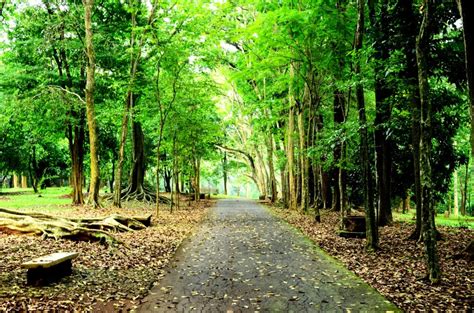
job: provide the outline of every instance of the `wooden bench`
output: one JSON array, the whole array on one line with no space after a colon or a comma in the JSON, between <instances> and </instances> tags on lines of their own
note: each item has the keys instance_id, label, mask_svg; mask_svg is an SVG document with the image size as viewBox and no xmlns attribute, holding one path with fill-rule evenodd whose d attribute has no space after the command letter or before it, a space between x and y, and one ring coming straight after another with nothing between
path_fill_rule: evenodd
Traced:
<instances>
[{"instance_id":1,"label":"wooden bench","mask_svg":"<svg viewBox=\"0 0 474 313\"><path fill-rule=\"evenodd\" d=\"M58 253L54 253L36 258L21 265L22 267L27 269L27 284L37 286L44 285L59 279L72 273L72 260L78 256L78 253L74 252L60 252Z\"/></svg>"},{"instance_id":2,"label":"wooden bench","mask_svg":"<svg viewBox=\"0 0 474 313\"><path fill-rule=\"evenodd\" d=\"M365 238L366 236L366 223L365 216L345 216L342 221L343 227L343 229L338 232L339 237L352 238Z\"/></svg>"}]
</instances>

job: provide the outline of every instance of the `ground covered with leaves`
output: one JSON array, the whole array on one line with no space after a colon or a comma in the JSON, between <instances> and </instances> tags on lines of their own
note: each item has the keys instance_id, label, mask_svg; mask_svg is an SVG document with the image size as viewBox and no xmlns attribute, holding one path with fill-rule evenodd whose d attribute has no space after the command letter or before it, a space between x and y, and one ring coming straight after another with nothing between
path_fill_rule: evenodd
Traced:
<instances>
[{"instance_id":1,"label":"ground covered with leaves","mask_svg":"<svg viewBox=\"0 0 474 313\"><path fill-rule=\"evenodd\" d=\"M93 210L86 207L79 207L56 214L66 217L94 217L105 216L114 213L130 216L153 214L151 227L138 231L114 234L123 244L110 246L97 243L47 239L36 236L14 235L0 232L0 311L40 311L47 310L66 311L113 311L133 309L162 275L164 266L168 263L179 245L203 219L212 202L207 200L203 200L197 204L185 202L190 205L170 213L168 209L163 207L157 219L153 207L132 206L135 208ZM80 253L73 263L73 274L55 283L45 287L30 287L26 285L26 270L20 267L21 263L39 256L60 251Z\"/></svg>"},{"instance_id":2,"label":"ground covered with leaves","mask_svg":"<svg viewBox=\"0 0 474 313\"><path fill-rule=\"evenodd\" d=\"M454 260L452 256L461 252L474 237L474 231L469 229L442 227L438 227L444 240L438 241L438 248L443 275L440 284L433 286L424 280L426 267L423 251L423 244L407 239L413 230L413 224L401 222L395 222L391 226L380 228L380 251L373 253L366 253L364 249L365 245L365 239L347 239L338 236L336 231L340 224L338 212L324 212L321 217L322 223L314 223L314 216L277 208L272 208L273 212L298 228L329 254L342 262L348 268L376 289L388 299L405 311L471 311L474 307L474 271L472 262L464 259Z\"/></svg>"}]
</instances>

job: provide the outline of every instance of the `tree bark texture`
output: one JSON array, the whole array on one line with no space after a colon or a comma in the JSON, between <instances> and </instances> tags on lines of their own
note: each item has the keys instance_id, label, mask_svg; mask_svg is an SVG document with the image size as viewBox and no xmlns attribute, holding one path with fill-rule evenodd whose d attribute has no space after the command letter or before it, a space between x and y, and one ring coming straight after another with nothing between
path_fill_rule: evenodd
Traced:
<instances>
[{"instance_id":1,"label":"tree bark texture","mask_svg":"<svg viewBox=\"0 0 474 313\"><path fill-rule=\"evenodd\" d=\"M436 232L434 221L434 215L433 196L432 191L433 187L431 163L432 136L431 119L431 102L429 96L430 92L429 88L427 59L429 51L429 46L432 35L431 27L432 11L434 7L433 0L423 0L423 18L416 41L416 50L421 108L421 127L420 150L421 163L420 174L421 179L422 195L421 201L422 205L423 236L428 273L429 280L433 283L440 282L441 273L437 251Z\"/></svg>"},{"instance_id":2,"label":"tree bark texture","mask_svg":"<svg viewBox=\"0 0 474 313\"><path fill-rule=\"evenodd\" d=\"M290 65L290 74L289 95L289 99L287 139L287 160L288 172L289 186L288 195L289 209L296 210L297 206L296 181L296 177L294 169L295 168L294 153L294 131L295 125L294 121L295 117L295 101L293 81L294 79L294 66L292 62Z\"/></svg>"}]
</instances>

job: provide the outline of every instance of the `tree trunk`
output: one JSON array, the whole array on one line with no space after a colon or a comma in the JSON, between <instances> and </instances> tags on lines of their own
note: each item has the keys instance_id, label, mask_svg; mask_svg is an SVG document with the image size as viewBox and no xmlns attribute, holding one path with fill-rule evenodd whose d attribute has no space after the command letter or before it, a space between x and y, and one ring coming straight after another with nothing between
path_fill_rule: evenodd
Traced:
<instances>
[{"instance_id":1,"label":"tree trunk","mask_svg":"<svg viewBox=\"0 0 474 313\"><path fill-rule=\"evenodd\" d=\"M390 107L388 101L391 91L387 84L385 76L385 69L386 63L389 57L389 51L387 46L388 40L387 10L388 4L386 0L382 0L380 5L381 9L380 13L376 12L376 1L369 1L369 15L371 24L374 34L374 48L375 52L373 56L376 62L375 71L375 85L376 113L374 125L375 129L375 142L376 162L377 184L378 222L380 226L384 226L392 222L391 203L391 159L390 143L387 137L387 128L386 124L390 118Z\"/></svg>"},{"instance_id":2,"label":"tree trunk","mask_svg":"<svg viewBox=\"0 0 474 313\"><path fill-rule=\"evenodd\" d=\"M20 184L19 177L15 172L13 175L13 184L14 188L20 188Z\"/></svg>"},{"instance_id":3,"label":"tree trunk","mask_svg":"<svg viewBox=\"0 0 474 313\"><path fill-rule=\"evenodd\" d=\"M89 133L90 155L90 183L88 203L93 205L94 208L100 206L99 199L100 177L100 172L98 158L98 134L94 103L95 73L95 55L93 46L92 17L92 11L94 3L94 0L83 0L84 8L85 35L87 63L87 78L85 91L86 97L86 111Z\"/></svg>"},{"instance_id":4,"label":"tree trunk","mask_svg":"<svg viewBox=\"0 0 474 313\"><path fill-rule=\"evenodd\" d=\"M459 203L458 198L459 200L458 191L459 190L458 183L458 173L456 169L453 174L453 215L454 217L458 217L459 215Z\"/></svg>"},{"instance_id":5,"label":"tree trunk","mask_svg":"<svg viewBox=\"0 0 474 313\"><path fill-rule=\"evenodd\" d=\"M441 275L437 251L436 232L434 221L434 213L432 189L433 183L432 179L431 158L432 140L431 117L431 104L429 96L428 69L427 61L429 50L429 46L432 34L431 25L431 13L434 8L433 0L423 0L423 17L416 43L416 52L418 68L419 86L421 105L421 135L420 146L421 166L422 206L423 237L424 241L429 280L433 283L439 283Z\"/></svg>"},{"instance_id":6,"label":"tree trunk","mask_svg":"<svg viewBox=\"0 0 474 313\"><path fill-rule=\"evenodd\" d=\"M200 158L196 157L195 156L194 174L195 184L194 182L195 196L195 201L199 201L200 197Z\"/></svg>"},{"instance_id":7,"label":"tree trunk","mask_svg":"<svg viewBox=\"0 0 474 313\"><path fill-rule=\"evenodd\" d=\"M80 114L79 125L71 126L73 125L68 125L68 138L72 164L71 178L72 192L72 201L74 205L82 205L84 202L83 188L84 174L83 164L84 158L84 149L85 131L83 126L84 118L84 114Z\"/></svg>"},{"instance_id":8,"label":"tree trunk","mask_svg":"<svg viewBox=\"0 0 474 313\"><path fill-rule=\"evenodd\" d=\"M333 189L333 203L332 208L336 211L341 211L341 205L343 201L343 193L345 189L345 172L343 168L343 139L341 138L337 142L334 151L334 161L336 164L334 170L332 171ZM336 89L334 92L333 111L333 116L335 127L337 128L345 122L345 99L344 95L340 90Z\"/></svg>"},{"instance_id":9,"label":"tree trunk","mask_svg":"<svg viewBox=\"0 0 474 313\"><path fill-rule=\"evenodd\" d=\"M295 100L293 87L294 73L294 66L291 62L290 67L290 73L289 96L289 113L288 118L287 141L287 159L289 187L288 194L289 210L296 210L297 206L296 181L294 169L294 137L294 120Z\"/></svg>"},{"instance_id":10,"label":"tree trunk","mask_svg":"<svg viewBox=\"0 0 474 313\"><path fill-rule=\"evenodd\" d=\"M164 170L164 176L163 174L165 192L171 192L171 171L167 169Z\"/></svg>"},{"instance_id":11,"label":"tree trunk","mask_svg":"<svg viewBox=\"0 0 474 313\"><path fill-rule=\"evenodd\" d=\"M300 152L299 151L300 163L301 185L301 209L303 212L307 212L309 205L309 190L308 169L309 165L308 163L308 159L306 155L306 140L304 123L304 119L305 105L306 101L303 101L299 109L298 114L298 125ZM309 96L309 91L307 85L305 88L308 98Z\"/></svg>"},{"instance_id":12,"label":"tree trunk","mask_svg":"<svg viewBox=\"0 0 474 313\"><path fill-rule=\"evenodd\" d=\"M287 160L288 172L288 208L291 210L296 210L296 182L294 168L294 155L295 157L294 148L294 142L293 138L295 127L295 112L293 92L290 86L290 106L288 110L289 111L288 115L287 154L288 162ZM293 66L291 66L291 72L293 72Z\"/></svg>"},{"instance_id":13,"label":"tree trunk","mask_svg":"<svg viewBox=\"0 0 474 313\"><path fill-rule=\"evenodd\" d=\"M273 203L277 200L278 193L277 192L277 182L275 176L275 172L273 160L273 154L274 156L273 149L273 136L270 130L267 141L267 157L269 170L270 182L271 200L270 198L272 204Z\"/></svg>"},{"instance_id":14,"label":"tree trunk","mask_svg":"<svg viewBox=\"0 0 474 313\"><path fill-rule=\"evenodd\" d=\"M28 186L27 176L23 175L21 177L21 188L25 189L29 187Z\"/></svg>"},{"instance_id":15,"label":"tree trunk","mask_svg":"<svg viewBox=\"0 0 474 313\"><path fill-rule=\"evenodd\" d=\"M112 159L112 168L109 181L109 189L110 193L113 193L114 191L114 184L115 170L116 162L115 164L115 159Z\"/></svg>"},{"instance_id":16,"label":"tree trunk","mask_svg":"<svg viewBox=\"0 0 474 313\"><path fill-rule=\"evenodd\" d=\"M289 206L288 182L287 175L287 163L286 161L284 165L280 165L279 169L280 173L281 189L281 196L282 202L285 207ZM279 152L286 152L285 145L285 140L284 138L280 138L281 144L276 144L275 147L277 156Z\"/></svg>"},{"instance_id":17,"label":"tree trunk","mask_svg":"<svg viewBox=\"0 0 474 313\"><path fill-rule=\"evenodd\" d=\"M224 195L226 195L228 194L227 185L228 178L227 169L227 152L224 151L222 162L223 179L224 191Z\"/></svg>"},{"instance_id":18,"label":"tree trunk","mask_svg":"<svg viewBox=\"0 0 474 313\"><path fill-rule=\"evenodd\" d=\"M37 162L36 157L36 147L34 144L32 147L32 152L30 164L30 174L32 183L32 187L34 191L34 193L38 193L38 181L40 176Z\"/></svg>"},{"instance_id":19,"label":"tree trunk","mask_svg":"<svg viewBox=\"0 0 474 313\"><path fill-rule=\"evenodd\" d=\"M132 135L133 151L132 166L129 183L130 184L128 192L131 193L144 193L144 180L146 165L145 166L144 145L144 136L142 128L140 122L136 121L132 121Z\"/></svg>"},{"instance_id":20,"label":"tree trunk","mask_svg":"<svg viewBox=\"0 0 474 313\"><path fill-rule=\"evenodd\" d=\"M360 60L356 59L354 68L355 73L359 80L356 86L356 95L359 113L360 132L361 144L360 142L361 161L363 172L363 180L364 200L366 227L366 248L371 251L377 250L379 241L378 236L378 229L375 217L374 198L374 192L373 188L371 164L369 156L369 138L367 128L367 122L365 106L364 92L361 75ZM356 54L360 53L363 43L363 38L365 30L364 22L365 4L365 0L358 0L357 4L358 10L358 15L354 46L355 48ZM355 58L361 58L358 54Z\"/></svg>"},{"instance_id":21,"label":"tree trunk","mask_svg":"<svg viewBox=\"0 0 474 313\"><path fill-rule=\"evenodd\" d=\"M118 161L116 169L115 178L115 184L113 200L113 205L119 208L121 207L122 189L122 183L121 185L122 177L123 166L125 155L125 147L127 136L128 128L128 124L130 113L131 107L133 107L133 92L129 91L125 102L125 106L122 118L121 130L120 141L118 157Z\"/></svg>"},{"instance_id":22,"label":"tree trunk","mask_svg":"<svg viewBox=\"0 0 474 313\"><path fill-rule=\"evenodd\" d=\"M467 214L467 210L466 212L467 206L468 187L469 177L469 158L465 165L465 169L464 182L462 192L461 215L466 216Z\"/></svg>"},{"instance_id":23,"label":"tree trunk","mask_svg":"<svg viewBox=\"0 0 474 313\"><path fill-rule=\"evenodd\" d=\"M473 65L474 63L474 51L473 30L474 26L472 13L474 12L474 4L472 0L456 0L462 21L463 27L463 33L465 53L465 63L467 80L468 88L468 94L470 103L471 123L471 136L470 140L471 144L471 154L474 158L474 71Z\"/></svg>"}]
</instances>

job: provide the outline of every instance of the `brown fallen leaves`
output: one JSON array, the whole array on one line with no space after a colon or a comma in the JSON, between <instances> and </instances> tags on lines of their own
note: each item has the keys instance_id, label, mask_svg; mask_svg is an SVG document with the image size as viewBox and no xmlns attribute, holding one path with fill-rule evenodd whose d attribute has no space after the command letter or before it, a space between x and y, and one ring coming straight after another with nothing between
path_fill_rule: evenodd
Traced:
<instances>
[{"instance_id":1,"label":"brown fallen leaves","mask_svg":"<svg viewBox=\"0 0 474 313\"><path fill-rule=\"evenodd\" d=\"M381 250L375 253L368 253L364 252L365 239L348 239L337 236L336 231L339 220L338 214L334 212L323 212L321 224L314 223L314 217L293 211L271 208L276 214L298 228L328 253L345 264L348 269L355 273L376 289L388 299L405 311L471 311L474 307L474 271L472 262L462 259L455 260L450 257L461 251L474 237L474 230L444 227L437 227L444 239L438 242L438 248L443 274L441 284L434 286L422 279L425 275L425 266L423 250L423 244L405 239L413 232L413 224L396 222L391 226L380 228L380 246Z\"/></svg>"},{"instance_id":2,"label":"brown fallen leaves","mask_svg":"<svg viewBox=\"0 0 474 313\"><path fill-rule=\"evenodd\" d=\"M157 219L154 214L151 227L138 231L114 234L124 245L110 246L87 242L78 242L67 240L42 239L36 236L12 235L0 232L0 311L39 311L43 310L92 312L103 311L109 312L130 309L138 305L140 299L147 295L150 288L162 275L163 267L167 264L182 241L204 217L208 207L212 205L212 201L202 201L196 206L193 202L191 207L185 207L170 214L164 207ZM73 274L52 285L44 287L26 287L26 271L20 268L21 263L38 256L59 251L78 251L80 256L73 262ZM154 208L118 209L103 209L95 211L86 207L78 207L61 215L67 217L91 217L104 216L116 213L131 216L154 212Z\"/></svg>"}]
</instances>

